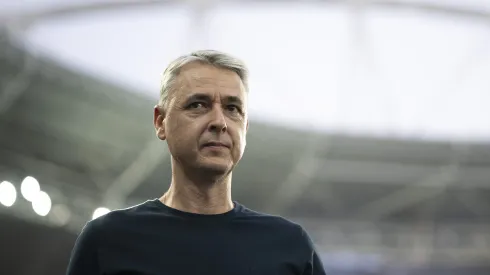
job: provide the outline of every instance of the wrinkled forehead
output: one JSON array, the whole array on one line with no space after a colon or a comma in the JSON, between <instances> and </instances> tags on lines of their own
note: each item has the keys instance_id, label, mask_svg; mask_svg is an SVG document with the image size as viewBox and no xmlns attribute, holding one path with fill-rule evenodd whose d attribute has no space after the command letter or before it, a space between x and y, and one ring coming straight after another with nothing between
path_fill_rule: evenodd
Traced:
<instances>
[{"instance_id":1,"label":"wrinkled forehead","mask_svg":"<svg viewBox=\"0 0 490 275\"><path fill-rule=\"evenodd\" d=\"M175 93L175 98L185 98L195 93L207 94L211 97L227 97L231 96L240 98L244 101L246 101L247 95L245 88L238 74L230 70L215 67L210 65L195 64L191 64L187 66L184 66L177 77Z\"/></svg>"}]
</instances>

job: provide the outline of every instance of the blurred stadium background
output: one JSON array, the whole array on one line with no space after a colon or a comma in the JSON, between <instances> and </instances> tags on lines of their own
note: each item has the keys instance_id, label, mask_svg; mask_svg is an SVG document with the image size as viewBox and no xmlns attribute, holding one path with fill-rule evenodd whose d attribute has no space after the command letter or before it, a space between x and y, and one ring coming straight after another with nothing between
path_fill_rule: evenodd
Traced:
<instances>
[{"instance_id":1,"label":"blurred stadium background","mask_svg":"<svg viewBox=\"0 0 490 275\"><path fill-rule=\"evenodd\" d=\"M155 138L152 123L152 108L158 96L159 76L171 59L195 49L210 48L226 51L245 59L251 70L250 114L251 122L246 155L234 175L233 198L254 209L282 215L301 223L312 235L330 274L490 274L490 47L490 0L473 0L271 1L204 1L2 0L0 9L0 275L64 275L70 252L77 235L86 222L108 210L126 207L160 196L167 189L170 177L169 156L164 144Z\"/></svg>"}]
</instances>

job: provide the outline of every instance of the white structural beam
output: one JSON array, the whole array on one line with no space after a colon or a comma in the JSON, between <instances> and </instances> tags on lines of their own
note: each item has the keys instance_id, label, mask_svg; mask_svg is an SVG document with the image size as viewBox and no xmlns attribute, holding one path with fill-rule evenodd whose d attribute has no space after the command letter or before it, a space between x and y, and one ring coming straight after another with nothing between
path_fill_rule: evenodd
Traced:
<instances>
[{"instance_id":1,"label":"white structural beam","mask_svg":"<svg viewBox=\"0 0 490 275\"><path fill-rule=\"evenodd\" d=\"M480 5L474 1L461 1L429 0L418 0L420 1L406 0L367 0L373 6L378 6L388 8L393 8L410 9L418 11L443 13L450 15L463 16L486 20L490 20L490 9L489 5L482 4Z\"/></svg>"},{"instance_id":2,"label":"white structural beam","mask_svg":"<svg viewBox=\"0 0 490 275\"><path fill-rule=\"evenodd\" d=\"M373 219L379 219L389 214L413 205L417 203L433 197L446 191L445 187L453 182L457 175L458 168L454 166L450 166L448 167L444 167L440 172L423 179L420 181L405 187L379 199L365 205L359 212L358 217ZM427 185L436 186L440 188L422 189L419 187Z\"/></svg>"},{"instance_id":3,"label":"white structural beam","mask_svg":"<svg viewBox=\"0 0 490 275\"><path fill-rule=\"evenodd\" d=\"M24 53L20 60L16 60L12 61L22 63L22 68L11 77L4 82L0 83L0 116L6 112L11 108L20 97L28 88L31 84L31 79L33 74L36 69L36 61L26 53ZM0 54L7 56L2 56L2 59L7 59L7 60L12 58L9 54L7 46L5 50L0 51ZM6 32L6 38L10 40L10 33Z\"/></svg>"},{"instance_id":4,"label":"white structural beam","mask_svg":"<svg viewBox=\"0 0 490 275\"><path fill-rule=\"evenodd\" d=\"M382 185L397 186L412 185L415 181L419 187L438 187L438 182L423 180L440 172L440 166L397 162L388 162L365 160L348 160L326 159L316 159L316 162L319 166L316 176L319 180L332 181L346 184L350 183L372 185ZM455 189L490 188L490 169L486 166L460 166L458 172L458 184L448 186Z\"/></svg>"},{"instance_id":5,"label":"white structural beam","mask_svg":"<svg viewBox=\"0 0 490 275\"><path fill-rule=\"evenodd\" d=\"M292 169L284 181L278 187L275 195L272 196L271 200L268 204L268 212L281 213L292 204L297 203L297 199L299 198L312 182L316 173L318 168L318 164L315 160L315 156L320 151L328 150L328 141L323 139L321 140L317 137L313 137L308 143L308 147L303 154L296 156L297 160Z\"/></svg>"},{"instance_id":6,"label":"white structural beam","mask_svg":"<svg viewBox=\"0 0 490 275\"><path fill-rule=\"evenodd\" d=\"M168 149L167 151L166 143L155 137L150 141L149 141L145 147L135 159L109 186L105 192L104 201L105 205L113 209L123 207L125 206L127 197L136 189L141 186L147 177L157 169L161 164L163 160L169 156Z\"/></svg>"},{"instance_id":7,"label":"white structural beam","mask_svg":"<svg viewBox=\"0 0 490 275\"><path fill-rule=\"evenodd\" d=\"M418 181L379 199L373 201L362 207L358 214L359 217L374 219L379 219L390 214L414 205L418 203L434 197L445 192L447 187L450 185L458 185L459 175L460 169L459 162L468 155L469 151L466 146L457 147L453 147L454 157L448 164L439 168L437 172L427 176ZM427 186L427 184L438 188L422 189L419 186Z\"/></svg>"},{"instance_id":8,"label":"white structural beam","mask_svg":"<svg viewBox=\"0 0 490 275\"><path fill-rule=\"evenodd\" d=\"M111 11L115 9L147 6L152 5L175 4L179 5L186 4L192 4L199 5L208 1L202 0L183 1L171 0L123 0L117 1L103 0L97 1L79 1L61 2L56 5L51 4L39 5L35 8L29 7L10 10L8 9L0 10L0 22L10 21L14 21L23 28L27 28L30 25L38 21L59 16L66 16L72 14L77 14L90 12L107 10ZM368 6L379 7L405 9L412 9L425 12L436 12L448 14L455 16L463 16L486 20L490 20L490 12L488 7L468 4L452 5L444 1L406 1L384 0L370 0L365 2ZM305 2L300 0L284 0L280 1L270 0L226 0L226 3L240 3L245 5L255 3L270 3L279 4ZM315 0L308 3L318 3L341 4L354 2L347 0ZM213 2L218 4L224 0L214 0Z\"/></svg>"},{"instance_id":9,"label":"white structural beam","mask_svg":"<svg viewBox=\"0 0 490 275\"><path fill-rule=\"evenodd\" d=\"M177 3L177 1L151 0L121 0L117 1L105 0L100 0L98 1L81 1L61 2L56 5L39 5L35 8L25 7L27 8L20 8L13 10L5 10L0 16L1 21L10 23L14 22L20 28L28 28L30 25L42 20L51 19L59 16L76 15L90 12L111 11L116 9L140 7L147 5L163 4L170 3Z\"/></svg>"}]
</instances>

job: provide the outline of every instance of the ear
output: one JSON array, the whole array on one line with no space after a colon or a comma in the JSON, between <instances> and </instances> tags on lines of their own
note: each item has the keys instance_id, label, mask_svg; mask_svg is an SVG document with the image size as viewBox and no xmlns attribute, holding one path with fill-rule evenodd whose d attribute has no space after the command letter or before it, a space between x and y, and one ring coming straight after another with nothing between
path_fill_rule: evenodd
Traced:
<instances>
[{"instance_id":1,"label":"ear","mask_svg":"<svg viewBox=\"0 0 490 275\"><path fill-rule=\"evenodd\" d=\"M165 130L165 122L164 124L165 114L162 106L156 105L154 108L154 125L156 132L157 137L162 140L164 140L166 139Z\"/></svg>"}]
</instances>

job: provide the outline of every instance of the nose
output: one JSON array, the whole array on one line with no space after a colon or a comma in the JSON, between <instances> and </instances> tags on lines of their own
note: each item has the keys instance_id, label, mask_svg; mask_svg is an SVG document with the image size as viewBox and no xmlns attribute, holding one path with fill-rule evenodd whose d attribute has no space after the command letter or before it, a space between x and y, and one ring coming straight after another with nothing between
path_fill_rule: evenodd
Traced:
<instances>
[{"instance_id":1,"label":"nose","mask_svg":"<svg viewBox=\"0 0 490 275\"><path fill-rule=\"evenodd\" d=\"M211 113L212 118L209 124L208 130L212 132L218 133L222 133L226 132L227 128L227 125L224 113L222 109L220 104L215 104Z\"/></svg>"}]
</instances>

